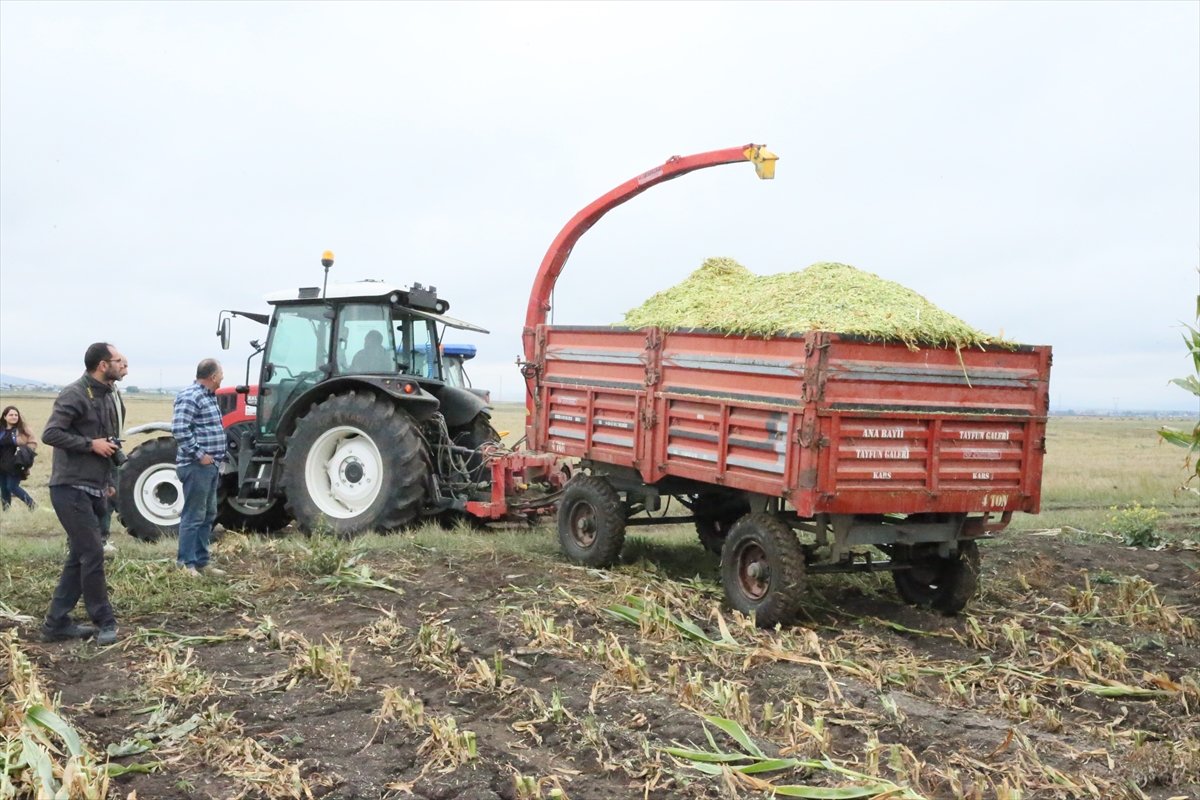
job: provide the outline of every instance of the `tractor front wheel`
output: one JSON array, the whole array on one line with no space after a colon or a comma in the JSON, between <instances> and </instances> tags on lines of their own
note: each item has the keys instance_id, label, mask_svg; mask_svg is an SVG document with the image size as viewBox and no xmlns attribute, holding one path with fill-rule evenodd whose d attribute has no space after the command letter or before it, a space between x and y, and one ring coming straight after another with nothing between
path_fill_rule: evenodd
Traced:
<instances>
[{"instance_id":1,"label":"tractor front wheel","mask_svg":"<svg viewBox=\"0 0 1200 800\"><path fill-rule=\"evenodd\" d=\"M277 499L265 508L245 506L237 501L237 482L236 473L226 480L219 497L219 508L216 522L228 530L267 534L274 533L285 528L292 520L282 499Z\"/></svg>"},{"instance_id":2,"label":"tractor front wheel","mask_svg":"<svg viewBox=\"0 0 1200 800\"><path fill-rule=\"evenodd\" d=\"M300 528L308 533L327 531L341 538L350 538L371 530L387 532L401 528L417 518L428 493L430 467L414 420L389 400L351 391L343 395L334 395L314 406L296 424L295 430L287 439L282 474L288 512L295 518Z\"/></svg>"},{"instance_id":3,"label":"tractor front wheel","mask_svg":"<svg viewBox=\"0 0 1200 800\"><path fill-rule=\"evenodd\" d=\"M619 496L608 481L601 477L579 473L568 482L559 505L557 521L559 543L570 560L587 566L606 567L616 562L623 546L626 530L626 518Z\"/></svg>"},{"instance_id":4,"label":"tractor front wheel","mask_svg":"<svg viewBox=\"0 0 1200 800\"><path fill-rule=\"evenodd\" d=\"M732 608L748 616L753 613L758 627L768 628L791 622L798 612L806 586L806 571L803 551L795 533L785 524L770 514L757 513L745 516L734 525L724 544L721 561L722 582L727 600Z\"/></svg>"}]
</instances>

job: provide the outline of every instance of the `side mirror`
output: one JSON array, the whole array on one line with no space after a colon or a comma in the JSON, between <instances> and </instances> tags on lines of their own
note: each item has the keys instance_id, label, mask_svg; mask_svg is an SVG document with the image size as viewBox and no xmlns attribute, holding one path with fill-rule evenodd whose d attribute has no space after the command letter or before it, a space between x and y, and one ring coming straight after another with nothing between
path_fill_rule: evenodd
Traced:
<instances>
[{"instance_id":1,"label":"side mirror","mask_svg":"<svg viewBox=\"0 0 1200 800\"><path fill-rule=\"evenodd\" d=\"M230 347L231 337L231 321L229 317L225 317L220 321L217 333L220 339L222 349L227 351Z\"/></svg>"}]
</instances>

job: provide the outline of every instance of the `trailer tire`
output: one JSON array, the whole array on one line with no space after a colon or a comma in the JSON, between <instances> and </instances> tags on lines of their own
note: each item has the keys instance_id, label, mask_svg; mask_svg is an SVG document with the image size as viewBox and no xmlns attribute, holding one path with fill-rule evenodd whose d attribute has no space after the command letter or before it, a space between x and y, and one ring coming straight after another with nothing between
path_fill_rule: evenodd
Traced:
<instances>
[{"instance_id":1,"label":"trailer tire","mask_svg":"<svg viewBox=\"0 0 1200 800\"><path fill-rule=\"evenodd\" d=\"M388 400L376 398L372 393L349 392L331 396L313 407L297 421L282 460L282 478L287 510L305 533L327 531L346 540L368 531L391 532L416 520L428 491L430 467L416 424L407 413Z\"/></svg>"},{"instance_id":2,"label":"trailer tire","mask_svg":"<svg viewBox=\"0 0 1200 800\"><path fill-rule=\"evenodd\" d=\"M578 473L568 482L559 505L557 523L559 544L570 560L587 566L606 567L615 563L619 558L626 534L626 516L618 494L607 480L601 477Z\"/></svg>"},{"instance_id":3,"label":"trailer tire","mask_svg":"<svg viewBox=\"0 0 1200 800\"><path fill-rule=\"evenodd\" d=\"M954 616L965 608L979 588L980 558L977 544L973 541L961 541L955 554L946 559L937 554L937 545L921 545L897 548L901 560L912 564L912 568L894 571L893 577L897 592L906 603L919 607L930 608L948 616Z\"/></svg>"},{"instance_id":4,"label":"trailer tire","mask_svg":"<svg viewBox=\"0 0 1200 800\"><path fill-rule=\"evenodd\" d=\"M183 501L182 489L175 471L176 443L172 436L163 436L145 442L133 449L119 472L118 490L115 500L117 516L129 535L144 542L157 542L163 535L177 536Z\"/></svg>"},{"instance_id":5,"label":"trailer tire","mask_svg":"<svg viewBox=\"0 0 1200 800\"><path fill-rule=\"evenodd\" d=\"M705 549L714 554L720 556L724 544L734 524L740 519L751 512L749 501L742 497L724 498L700 495L693 502L692 511L699 540Z\"/></svg>"},{"instance_id":6,"label":"trailer tire","mask_svg":"<svg viewBox=\"0 0 1200 800\"><path fill-rule=\"evenodd\" d=\"M757 626L767 628L791 622L798 612L806 587L806 570L803 550L794 532L784 523L770 514L756 513L744 516L734 525L724 545L721 561L722 582L727 600L732 608L746 615L754 614Z\"/></svg>"}]
</instances>

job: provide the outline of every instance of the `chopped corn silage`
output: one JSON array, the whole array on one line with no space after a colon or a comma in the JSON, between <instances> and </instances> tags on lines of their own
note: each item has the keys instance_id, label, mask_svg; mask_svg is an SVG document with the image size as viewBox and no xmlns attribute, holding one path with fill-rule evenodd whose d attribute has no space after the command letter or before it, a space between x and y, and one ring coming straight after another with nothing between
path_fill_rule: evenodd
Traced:
<instances>
[{"instance_id":1,"label":"chopped corn silage","mask_svg":"<svg viewBox=\"0 0 1200 800\"><path fill-rule=\"evenodd\" d=\"M655 326L668 330L699 328L721 331L729 335L768 337L817 330L862 335L873 339L963 347L990 345L1009 346L1013 344L984 333L934 305L919 294L899 284L843 263L820 262L800 271L759 277L730 258L710 258L683 282L648 299L644 304L626 313L621 326L637 328Z\"/></svg>"}]
</instances>

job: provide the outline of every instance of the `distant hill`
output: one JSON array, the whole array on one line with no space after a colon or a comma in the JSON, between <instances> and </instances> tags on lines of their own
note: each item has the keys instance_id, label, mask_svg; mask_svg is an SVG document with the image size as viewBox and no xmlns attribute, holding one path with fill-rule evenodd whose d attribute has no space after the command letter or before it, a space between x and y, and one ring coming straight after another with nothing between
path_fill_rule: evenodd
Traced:
<instances>
[{"instance_id":1,"label":"distant hill","mask_svg":"<svg viewBox=\"0 0 1200 800\"><path fill-rule=\"evenodd\" d=\"M52 385L39 380L27 379L0 373L0 385L16 387L29 386L38 387Z\"/></svg>"}]
</instances>

